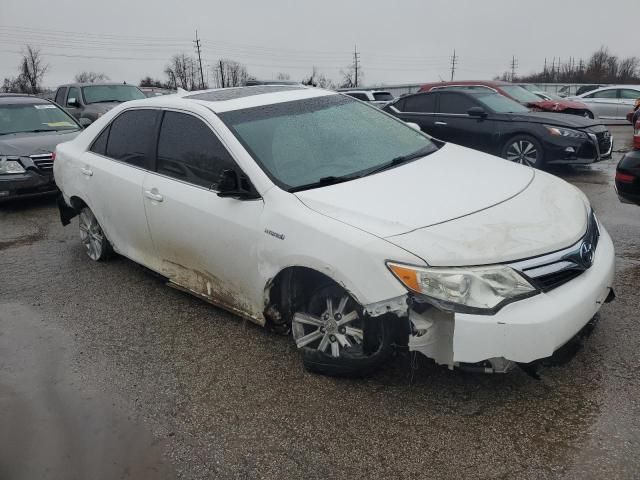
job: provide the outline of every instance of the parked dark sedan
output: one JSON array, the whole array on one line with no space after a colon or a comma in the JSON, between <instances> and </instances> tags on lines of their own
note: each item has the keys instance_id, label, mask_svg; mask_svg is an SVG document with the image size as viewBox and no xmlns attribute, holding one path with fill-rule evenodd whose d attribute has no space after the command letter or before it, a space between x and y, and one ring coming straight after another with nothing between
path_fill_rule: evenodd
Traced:
<instances>
[{"instance_id":1,"label":"parked dark sedan","mask_svg":"<svg viewBox=\"0 0 640 480\"><path fill-rule=\"evenodd\" d=\"M41 195L56 192L57 188L53 178L53 153L57 144L71 140L81 131L81 126L67 113L52 102L48 100L26 95L5 94L0 96L0 201Z\"/></svg>"},{"instance_id":2,"label":"parked dark sedan","mask_svg":"<svg viewBox=\"0 0 640 480\"><path fill-rule=\"evenodd\" d=\"M418 124L422 131L436 138L496 155L512 161L540 168L550 164L587 164L611 157L613 140L608 129L597 121L576 116L542 112L531 112L517 102L498 94L475 90L460 89L428 92L406 96L386 106L384 110L406 121Z\"/></svg>"},{"instance_id":3,"label":"parked dark sedan","mask_svg":"<svg viewBox=\"0 0 640 480\"><path fill-rule=\"evenodd\" d=\"M640 206L640 119L638 119L634 126L633 150L624 155L617 167L615 180L616 190L621 201L625 203L634 203Z\"/></svg>"}]
</instances>

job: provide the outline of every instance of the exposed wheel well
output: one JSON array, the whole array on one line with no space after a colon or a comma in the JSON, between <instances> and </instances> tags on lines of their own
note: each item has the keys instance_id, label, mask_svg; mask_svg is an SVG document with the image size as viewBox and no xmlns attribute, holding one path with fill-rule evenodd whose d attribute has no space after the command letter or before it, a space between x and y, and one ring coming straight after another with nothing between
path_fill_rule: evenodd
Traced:
<instances>
[{"instance_id":1,"label":"exposed wheel well","mask_svg":"<svg viewBox=\"0 0 640 480\"><path fill-rule=\"evenodd\" d=\"M337 282L328 276L308 267L292 266L282 270L268 283L265 289L265 317L269 326L279 333L288 334L290 330L291 320L293 314L309 296L311 292L320 286Z\"/></svg>"},{"instance_id":2,"label":"exposed wheel well","mask_svg":"<svg viewBox=\"0 0 640 480\"><path fill-rule=\"evenodd\" d=\"M81 198L76 196L72 196L70 199L71 207L72 207L76 210L79 211L83 208L89 206Z\"/></svg>"}]
</instances>

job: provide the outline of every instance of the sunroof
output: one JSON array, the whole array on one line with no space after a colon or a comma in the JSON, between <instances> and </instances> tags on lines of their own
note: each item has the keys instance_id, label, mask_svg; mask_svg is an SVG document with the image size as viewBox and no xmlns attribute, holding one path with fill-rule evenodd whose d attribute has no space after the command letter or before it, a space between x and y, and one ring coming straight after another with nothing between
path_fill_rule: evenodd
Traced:
<instances>
[{"instance_id":1,"label":"sunroof","mask_svg":"<svg viewBox=\"0 0 640 480\"><path fill-rule=\"evenodd\" d=\"M284 91L297 90L304 87L296 86L287 86L280 85L276 86L259 86L245 87L231 88L189 95L184 98L208 101L226 101L250 96Z\"/></svg>"}]
</instances>

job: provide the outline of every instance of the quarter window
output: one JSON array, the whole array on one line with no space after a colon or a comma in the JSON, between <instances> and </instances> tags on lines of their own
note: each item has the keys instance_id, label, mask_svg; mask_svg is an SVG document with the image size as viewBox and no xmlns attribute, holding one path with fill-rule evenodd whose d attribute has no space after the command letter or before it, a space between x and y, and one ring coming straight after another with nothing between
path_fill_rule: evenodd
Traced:
<instances>
[{"instance_id":1,"label":"quarter window","mask_svg":"<svg viewBox=\"0 0 640 480\"><path fill-rule=\"evenodd\" d=\"M467 114L468 110L477 105L470 99L463 95L443 92L440 96L440 107L439 109L440 113L449 114Z\"/></svg>"},{"instance_id":2,"label":"quarter window","mask_svg":"<svg viewBox=\"0 0 640 480\"><path fill-rule=\"evenodd\" d=\"M436 93L425 93L406 97L403 111L407 112L428 113L435 113L436 109Z\"/></svg>"},{"instance_id":3,"label":"quarter window","mask_svg":"<svg viewBox=\"0 0 640 480\"><path fill-rule=\"evenodd\" d=\"M90 149L94 153L102 155L106 155L107 143L110 127L107 127L95 140L92 145Z\"/></svg>"},{"instance_id":4,"label":"quarter window","mask_svg":"<svg viewBox=\"0 0 640 480\"><path fill-rule=\"evenodd\" d=\"M151 145L155 135L156 122L159 113L154 110L141 109L127 111L118 116L111 124L107 144L106 155L111 158L139 167L149 169L151 165Z\"/></svg>"},{"instance_id":5,"label":"quarter window","mask_svg":"<svg viewBox=\"0 0 640 480\"><path fill-rule=\"evenodd\" d=\"M635 100L640 98L640 91L629 89L621 89L620 92L620 98L625 99L630 99Z\"/></svg>"},{"instance_id":6,"label":"quarter window","mask_svg":"<svg viewBox=\"0 0 640 480\"><path fill-rule=\"evenodd\" d=\"M605 90L597 92L595 92L587 96L586 98L596 98L609 99L613 99L617 97L617 92L614 88L609 90Z\"/></svg>"},{"instance_id":7,"label":"quarter window","mask_svg":"<svg viewBox=\"0 0 640 480\"><path fill-rule=\"evenodd\" d=\"M211 189L216 189L222 170L235 168L235 164L229 153L209 127L192 115L174 112L166 112L163 119L158 143L157 160L157 172L180 180Z\"/></svg>"}]
</instances>

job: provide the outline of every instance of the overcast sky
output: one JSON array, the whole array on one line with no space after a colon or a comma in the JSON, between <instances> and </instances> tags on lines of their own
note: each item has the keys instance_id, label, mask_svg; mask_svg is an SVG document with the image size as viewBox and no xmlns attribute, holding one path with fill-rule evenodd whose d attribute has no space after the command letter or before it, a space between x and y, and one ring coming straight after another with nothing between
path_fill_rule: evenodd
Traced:
<instances>
[{"instance_id":1,"label":"overcast sky","mask_svg":"<svg viewBox=\"0 0 640 480\"><path fill-rule=\"evenodd\" d=\"M542 69L545 60L587 57L603 44L619 56L640 55L640 0L534 0L401 0L393 1L363 0L326 0L322 1L256 0L232 1L198 0L169 1L103 0L84 1L58 0L0 0L0 79L16 74L21 48L28 43L40 47L50 67L43 84L51 87L72 80L75 73L85 70L104 72L113 80L137 83L145 74L164 79L163 69L169 57L176 52L192 53L196 28L203 41L203 61L206 67L221 57L234 59L247 65L250 74L261 79L275 78L278 72L288 72L293 80L300 80L314 66L336 81L352 61L354 46L359 51L366 84L427 82L450 77L450 57L455 49L460 58L456 78L488 79L509 69L512 56L516 57L520 75Z\"/></svg>"}]
</instances>

